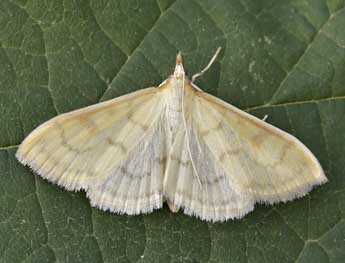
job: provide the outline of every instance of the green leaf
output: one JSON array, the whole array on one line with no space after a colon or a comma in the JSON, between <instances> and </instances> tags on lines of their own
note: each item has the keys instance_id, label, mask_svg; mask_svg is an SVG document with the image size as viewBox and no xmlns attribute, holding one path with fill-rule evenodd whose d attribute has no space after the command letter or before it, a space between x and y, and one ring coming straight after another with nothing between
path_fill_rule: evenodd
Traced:
<instances>
[{"instance_id":1,"label":"green leaf","mask_svg":"<svg viewBox=\"0 0 345 263\"><path fill-rule=\"evenodd\" d=\"M170 0L145 1L107 0L1 0L0 7L0 262L250 262L345 262L345 80L345 0L259 0L174 1ZM200 87L226 101L259 117L268 114L269 122L295 135L313 151L326 171L329 183L312 191L310 195L295 201L272 206L257 205L254 211L243 219L213 225L182 214L171 214L166 207L151 214L131 217L103 212L91 207L84 193L71 193L47 182L17 162L14 156L17 147L26 135L38 125L56 115L149 86L157 85L167 77L173 67L176 53L182 50L186 70L193 74L205 66L218 46L224 47L220 58L198 82Z\"/></svg>"}]
</instances>

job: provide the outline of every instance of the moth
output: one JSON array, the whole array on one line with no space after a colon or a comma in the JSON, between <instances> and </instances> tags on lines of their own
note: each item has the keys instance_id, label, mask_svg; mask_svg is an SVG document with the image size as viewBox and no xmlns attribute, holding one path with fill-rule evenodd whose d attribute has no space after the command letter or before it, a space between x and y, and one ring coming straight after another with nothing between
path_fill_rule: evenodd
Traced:
<instances>
[{"instance_id":1,"label":"moth","mask_svg":"<svg viewBox=\"0 0 345 263\"><path fill-rule=\"evenodd\" d=\"M84 190L90 200L92 206L118 213L132 215L151 212L162 207L165 200L173 213L183 208L184 213L209 221L222 221L242 217L254 209L255 203L269 203L284 202L303 196L311 190L313 186L325 183L327 179L318 161L307 147L291 135L203 91L194 83L196 78L202 75L213 63L219 52L219 48L206 68L189 79L185 73L180 52L177 56L174 73L157 87L150 87L107 101L60 115L44 123L30 133L20 146L16 154L17 159L23 164L27 165L44 178L69 190Z\"/></svg>"}]
</instances>

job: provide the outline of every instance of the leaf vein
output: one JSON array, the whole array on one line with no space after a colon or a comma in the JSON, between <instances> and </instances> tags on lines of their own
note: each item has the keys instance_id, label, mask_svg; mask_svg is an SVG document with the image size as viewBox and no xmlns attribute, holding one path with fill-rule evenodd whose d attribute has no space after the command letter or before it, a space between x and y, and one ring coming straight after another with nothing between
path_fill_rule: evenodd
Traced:
<instances>
[{"instance_id":1,"label":"leaf vein","mask_svg":"<svg viewBox=\"0 0 345 263\"><path fill-rule=\"evenodd\" d=\"M282 90L283 86L294 70L299 64L310 49L317 38L323 31L325 28L345 7L342 7L344 8L338 10L335 14L329 16L329 19L323 24L315 35L307 46L303 53L302 53L300 57L295 63L289 71L285 76L281 82L277 89L272 96L268 104L272 102L274 102L275 99L281 90Z\"/></svg>"}]
</instances>

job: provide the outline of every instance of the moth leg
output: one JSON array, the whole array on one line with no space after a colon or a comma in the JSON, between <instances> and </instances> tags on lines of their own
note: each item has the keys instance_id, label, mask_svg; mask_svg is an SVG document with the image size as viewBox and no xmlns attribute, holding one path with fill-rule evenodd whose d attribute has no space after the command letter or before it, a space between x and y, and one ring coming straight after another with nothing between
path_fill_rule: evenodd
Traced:
<instances>
[{"instance_id":1,"label":"moth leg","mask_svg":"<svg viewBox=\"0 0 345 263\"><path fill-rule=\"evenodd\" d=\"M267 113L265 116L264 114L264 118L263 116L262 121L266 121L268 117Z\"/></svg>"},{"instance_id":2,"label":"moth leg","mask_svg":"<svg viewBox=\"0 0 345 263\"><path fill-rule=\"evenodd\" d=\"M195 84L191 82L191 86L198 91L202 92L204 91Z\"/></svg>"}]
</instances>

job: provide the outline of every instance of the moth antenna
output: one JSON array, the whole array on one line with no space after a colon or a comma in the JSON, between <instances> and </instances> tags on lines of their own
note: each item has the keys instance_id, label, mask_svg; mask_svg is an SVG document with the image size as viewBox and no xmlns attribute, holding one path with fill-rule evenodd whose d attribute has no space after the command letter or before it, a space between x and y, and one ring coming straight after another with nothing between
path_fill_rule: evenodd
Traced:
<instances>
[{"instance_id":1,"label":"moth antenna","mask_svg":"<svg viewBox=\"0 0 345 263\"><path fill-rule=\"evenodd\" d=\"M181 101L182 107L182 118L183 120L184 128L186 135L187 145L187 149L191 162L196 177L198 181L201 188L202 188L202 185L196 168L195 165L191 152L190 146L189 135L188 133L186 121L184 108L184 104L185 86L185 75L183 75L183 81Z\"/></svg>"},{"instance_id":2,"label":"moth antenna","mask_svg":"<svg viewBox=\"0 0 345 263\"><path fill-rule=\"evenodd\" d=\"M218 47L215 53L208 64L207 65L204 69L197 73L192 76L192 78L191 82L193 83L195 80L197 78L201 76L209 69L216 59L219 54L221 50L221 47Z\"/></svg>"}]
</instances>

